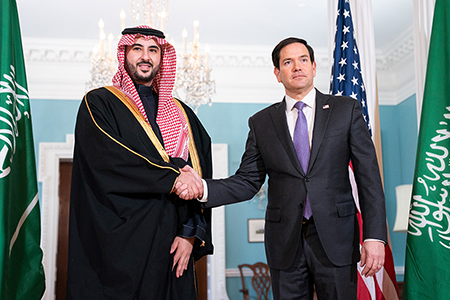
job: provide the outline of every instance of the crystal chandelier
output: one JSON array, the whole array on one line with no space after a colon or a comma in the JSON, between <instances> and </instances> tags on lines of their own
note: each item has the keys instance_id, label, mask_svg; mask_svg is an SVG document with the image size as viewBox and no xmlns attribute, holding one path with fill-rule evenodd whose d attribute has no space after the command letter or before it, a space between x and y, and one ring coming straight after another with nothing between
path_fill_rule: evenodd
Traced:
<instances>
[{"instance_id":1,"label":"crystal chandelier","mask_svg":"<svg viewBox=\"0 0 450 300\"><path fill-rule=\"evenodd\" d=\"M106 37L104 30L104 23L102 19L98 23L100 30L100 43L94 47L93 54L93 60L91 72L91 80L86 83L86 90L88 91L92 89L97 88L104 86L111 85L111 81L117 69L117 61L115 57L115 51L113 51L112 42L114 38L113 34L111 32L108 36L109 43L108 48L108 53L106 53L105 39Z\"/></svg>"},{"instance_id":2,"label":"crystal chandelier","mask_svg":"<svg viewBox=\"0 0 450 300\"><path fill-rule=\"evenodd\" d=\"M194 23L194 38L191 44L192 50L191 54L187 54L187 30L183 29L183 54L179 55L177 66L176 79L174 89L174 96L181 99L193 109L197 113L199 106L203 104L207 104L212 105L212 96L215 92L215 81L210 79L210 74L212 70L209 67L209 47L205 46L205 55L199 55L199 48L200 47L198 29L199 23L197 19ZM111 85L111 81L117 69L117 62L115 52L112 47L113 34L109 34L108 38L109 42L109 51L106 55L104 24L101 19L99 23L100 31L100 43L94 48L93 61L91 72L91 80L86 83L87 90L104 86ZM134 26L144 24L163 31L169 20L168 7L168 0L131 0L131 18ZM122 22L122 31L125 27L125 13L122 9L120 15ZM170 44L174 45L173 40Z\"/></svg>"},{"instance_id":3,"label":"crystal chandelier","mask_svg":"<svg viewBox=\"0 0 450 300\"><path fill-rule=\"evenodd\" d=\"M169 8L168 0L131 0L131 18L134 25L139 25L144 24L149 26L153 28L157 28L164 32L164 28L167 24L169 15L168 12L168 6Z\"/></svg>"},{"instance_id":4,"label":"crystal chandelier","mask_svg":"<svg viewBox=\"0 0 450 300\"><path fill-rule=\"evenodd\" d=\"M199 105L206 104L212 105L211 97L215 92L215 81L210 79L210 74L212 70L209 67L209 47L205 46L205 55L200 55L198 51L200 45L198 31L199 22L195 19L194 24L194 40L191 45L192 47L192 53L187 55L186 37L187 39L187 31L185 28L182 33L183 39L183 54L180 55L181 61L178 63L174 93L177 98L180 90L184 95L183 100L194 109L195 113L197 113Z\"/></svg>"}]
</instances>

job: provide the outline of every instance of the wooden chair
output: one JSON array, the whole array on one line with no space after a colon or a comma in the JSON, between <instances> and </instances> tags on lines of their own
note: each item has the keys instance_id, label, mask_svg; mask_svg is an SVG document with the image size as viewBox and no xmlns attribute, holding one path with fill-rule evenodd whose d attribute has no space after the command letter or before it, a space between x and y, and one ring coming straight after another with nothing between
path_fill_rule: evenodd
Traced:
<instances>
[{"instance_id":1,"label":"wooden chair","mask_svg":"<svg viewBox=\"0 0 450 300\"><path fill-rule=\"evenodd\" d=\"M244 300L249 300L249 292L245 285L243 270L244 267L250 268L253 272L252 281L252 285L257 295L257 300L265 299L268 300L270 287L271 287L271 282L269 272L269 268L267 264L260 262L258 262L252 265L247 264L243 264L238 266L241 276L243 289L239 291L243 293Z\"/></svg>"}]
</instances>

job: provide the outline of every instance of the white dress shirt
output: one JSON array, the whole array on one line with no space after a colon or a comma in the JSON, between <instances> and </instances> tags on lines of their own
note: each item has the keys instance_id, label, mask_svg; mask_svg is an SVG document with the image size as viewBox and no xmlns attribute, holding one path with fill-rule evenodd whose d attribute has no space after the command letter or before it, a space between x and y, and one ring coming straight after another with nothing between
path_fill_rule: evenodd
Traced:
<instances>
[{"instance_id":1,"label":"white dress shirt","mask_svg":"<svg viewBox=\"0 0 450 300\"><path fill-rule=\"evenodd\" d=\"M311 149L314 123L315 115L315 106L316 90L313 88L301 101L305 103L303 110L307 121L308 127L308 134L310 146ZM289 131L292 139L293 139L295 126L298 116L298 110L294 106L296 103L298 101L286 95L285 97L286 103L286 117Z\"/></svg>"}]
</instances>

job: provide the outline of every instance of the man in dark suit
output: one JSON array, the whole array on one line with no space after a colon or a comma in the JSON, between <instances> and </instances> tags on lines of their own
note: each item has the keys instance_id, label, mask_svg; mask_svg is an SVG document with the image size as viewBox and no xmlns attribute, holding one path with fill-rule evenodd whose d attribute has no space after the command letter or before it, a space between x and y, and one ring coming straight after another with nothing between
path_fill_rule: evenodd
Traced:
<instances>
[{"instance_id":1,"label":"man in dark suit","mask_svg":"<svg viewBox=\"0 0 450 300\"><path fill-rule=\"evenodd\" d=\"M272 56L276 78L285 86L286 95L283 100L268 107L257 113L249 119L250 130L240 166L235 175L224 180L205 180L203 200L208 208L251 199L258 191L268 175L268 202L265 219L265 245L268 264L271 270L274 299L313 299L314 286L319 299L356 299L357 289L357 262L361 258L362 275L371 276L380 270L384 263L384 248L387 238L384 196L374 147L362 115L360 103L355 99L322 94L314 88L313 80L316 74L313 49L303 39L289 38L280 42L273 51ZM349 164L351 160L356 179L363 222L363 243L360 256L357 211L349 178ZM188 199L183 190L185 186L178 185L175 190L183 198Z\"/></svg>"}]
</instances>

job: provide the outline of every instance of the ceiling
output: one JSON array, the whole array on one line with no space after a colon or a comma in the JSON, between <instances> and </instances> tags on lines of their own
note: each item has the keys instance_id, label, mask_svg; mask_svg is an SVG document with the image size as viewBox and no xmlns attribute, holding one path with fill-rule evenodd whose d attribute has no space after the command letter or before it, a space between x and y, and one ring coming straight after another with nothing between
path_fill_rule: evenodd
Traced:
<instances>
[{"instance_id":1,"label":"ceiling","mask_svg":"<svg viewBox=\"0 0 450 300\"><path fill-rule=\"evenodd\" d=\"M170 39L181 42L181 32L185 26L190 34L188 40L192 39L194 18L200 20L199 33L201 42L213 44L256 45L264 45L273 46L285 37L294 36L305 38L313 47L326 47L328 42L328 13L327 8L328 0L280 0L276 1L262 0L169 0L169 22L164 30ZM17 0L23 37L90 39L98 39L99 30L98 23L101 17L105 24L105 32L118 36L121 29L120 12L123 8L126 13L126 26L132 26L130 15L130 0ZM413 5L411 0L372 0L376 48L385 49L407 30L412 30L413 20Z\"/></svg>"}]
</instances>

